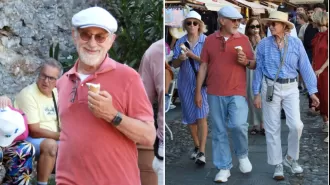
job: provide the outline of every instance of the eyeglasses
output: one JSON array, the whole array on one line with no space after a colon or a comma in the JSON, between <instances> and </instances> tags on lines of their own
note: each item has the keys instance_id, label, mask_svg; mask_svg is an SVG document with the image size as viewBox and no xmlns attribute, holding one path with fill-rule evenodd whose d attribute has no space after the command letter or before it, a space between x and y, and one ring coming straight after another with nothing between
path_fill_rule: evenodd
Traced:
<instances>
[{"instance_id":1,"label":"eyeglasses","mask_svg":"<svg viewBox=\"0 0 330 185\"><path fill-rule=\"evenodd\" d=\"M192 21L187 21L186 24L187 26L191 26L193 24L195 26L199 25L198 24L198 22Z\"/></svg>"},{"instance_id":2,"label":"eyeglasses","mask_svg":"<svg viewBox=\"0 0 330 185\"><path fill-rule=\"evenodd\" d=\"M78 85L79 85L79 81L76 79L77 80L72 80L73 83L74 81L74 87L73 85L72 90L70 94L72 95L70 101L72 104L74 102L77 91Z\"/></svg>"},{"instance_id":3,"label":"eyeglasses","mask_svg":"<svg viewBox=\"0 0 330 185\"><path fill-rule=\"evenodd\" d=\"M270 26L275 27L276 26L276 22L271 22L267 24L269 28Z\"/></svg>"},{"instance_id":4,"label":"eyeglasses","mask_svg":"<svg viewBox=\"0 0 330 185\"><path fill-rule=\"evenodd\" d=\"M48 79L50 82L54 82L58 79L57 78L45 75L46 74L40 74L39 77L39 79L44 80Z\"/></svg>"},{"instance_id":5,"label":"eyeglasses","mask_svg":"<svg viewBox=\"0 0 330 185\"><path fill-rule=\"evenodd\" d=\"M109 35L104 33L96 34L92 34L86 31L78 31L80 35L80 38L84 41L90 41L93 36L94 38L94 40L98 43L103 43L109 36Z\"/></svg>"},{"instance_id":6,"label":"eyeglasses","mask_svg":"<svg viewBox=\"0 0 330 185\"><path fill-rule=\"evenodd\" d=\"M241 22L242 19L228 19L232 21L232 23Z\"/></svg>"},{"instance_id":7,"label":"eyeglasses","mask_svg":"<svg viewBox=\"0 0 330 185\"><path fill-rule=\"evenodd\" d=\"M250 25L249 28L252 29L258 28L259 30L260 26L261 25Z\"/></svg>"}]
</instances>

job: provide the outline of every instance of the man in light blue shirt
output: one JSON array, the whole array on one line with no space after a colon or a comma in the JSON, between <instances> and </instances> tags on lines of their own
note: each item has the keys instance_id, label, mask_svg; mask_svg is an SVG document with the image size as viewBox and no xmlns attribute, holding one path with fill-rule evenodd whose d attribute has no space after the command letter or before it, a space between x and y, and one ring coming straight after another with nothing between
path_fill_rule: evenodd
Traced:
<instances>
[{"instance_id":1,"label":"man in light blue shirt","mask_svg":"<svg viewBox=\"0 0 330 185\"><path fill-rule=\"evenodd\" d=\"M294 28L294 25L288 21L288 14L280 11L275 11L270 13L269 19L263 19L263 22L267 23L273 36L266 38L259 42L256 51L256 55L257 65L253 82L253 90L255 97L254 103L257 108L261 108L262 104L262 110L266 135L268 159L268 164L276 166L273 178L277 180L283 180L284 178L282 161L285 166L290 168L293 173L302 173L304 169L298 164L299 154L299 144L303 126L300 116L299 93L297 79L298 74L297 70L299 70L305 82L313 103L317 107L319 104L319 100L316 96L317 91L317 82L315 74L312 68L305 50L300 39L291 36L287 36L286 33ZM282 108L284 109L287 117L286 123L290 130L288 138L288 149L284 160L282 159L281 136L281 126L280 113ZM282 57L283 59L283 64L281 67Z\"/></svg>"}]
</instances>

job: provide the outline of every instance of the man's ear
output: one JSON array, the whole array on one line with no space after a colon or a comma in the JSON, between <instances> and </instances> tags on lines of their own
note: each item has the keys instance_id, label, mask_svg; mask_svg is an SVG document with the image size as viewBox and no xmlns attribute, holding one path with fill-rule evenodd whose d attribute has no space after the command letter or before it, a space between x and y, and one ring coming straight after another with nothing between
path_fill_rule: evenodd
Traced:
<instances>
[{"instance_id":1,"label":"man's ear","mask_svg":"<svg viewBox=\"0 0 330 185\"><path fill-rule=\"evenodd\" d=\"M77 29L72 28L72 37L74 44L75 46L76 44L76 38L77 32L76 34Z\"/></svg>"}]
</instances>

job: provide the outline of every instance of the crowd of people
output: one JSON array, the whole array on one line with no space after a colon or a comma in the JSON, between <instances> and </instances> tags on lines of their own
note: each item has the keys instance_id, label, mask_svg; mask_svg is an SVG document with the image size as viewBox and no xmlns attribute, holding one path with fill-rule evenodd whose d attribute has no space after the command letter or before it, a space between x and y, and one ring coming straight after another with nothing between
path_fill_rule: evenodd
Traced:
<instances>
[{"instance_id":1,"label":"crowd of people","mask_svg":"<svg viewBox=\"0 0 330 185\"><path fill-rule=\"evenodd\" d=\"M299 154L299 144L303 128L300 112L300 97L307 93L310 100L310 111L313 116L321 115L324 122L322 132L328 132L328 45L328 15L323 4L316 4L313 9L306 9L303 5L297 8L296 24L290 22L289 15L286 9L279 8L278 10L269 13L269 18L263 19L252 17L242 26L243 17L234 7L226 6L218 10L218 18L219 30L206 37L204 33L205 27L200 15L193 10L188 14L183 22L183 29L187 31L186 35L177 40L173 50L173 59L168 63L174 68L179 68L177 80L177 88L182 110L182 123L188 125L194 145L191 157L199 165L205 164L205 139L207 135L207 116L211 125L212 131L212 149L213 163L219 170L215 177L214 182L227 182L231 175L229 170L233 167L227 131L227 127L231 130L234 152L239 161L239 168L242 173L248 173L252 171L252 165L248 157L248 125L252 126L250 134L254 135L260 133L266 136L268 164L275 166L273 178L277 180L284 180L283 165L287 166L293 173L303 173L303 168L298 164ZM281 118L284 118L289 129L288 150L283 159L281 144ZM171 68L167 67L166 79L173 79ZM328 136L324 141L328 143ZM246 27L243 32L241 27Z\"/></svg>"},{"instance_id":2,"label":"crowd of people","mask_svg":"<svg viewBox=\"0 0 330 185\"><path fill-rule=\"evenodd\" d=\"M156 184L163 185L164 165L163 161L164 153L163 130L163 91L164 61L163 56L164 40L160 40L151 45L144 55L140 66L139 73L126 65L116 62L107 55L116 37L117 21L107 10L99 7L92 7L80 11L72 17L72 36L79 58L71 69L62 75L62 68L59 62L54 59L45 59L40 69L37 80L17 93L13 102L6 96L0 96L0 152L1 156L0 167L0 184L9 185L30 185L34 159L37 161L37 185L47 185L51 174L55 171L56 185L89 185L93 184L124 185L141 185ZM154 169L156 178L142 176L142 169L146 166ZM143 158L144 153L138 154L137 144L151 149L151 155L146 154L147 159ZM156 125L152 103L157 102L158 106L155 110L157 121ZM141 155L144 160L140 161Z\"/></svg>"}]
</instances>

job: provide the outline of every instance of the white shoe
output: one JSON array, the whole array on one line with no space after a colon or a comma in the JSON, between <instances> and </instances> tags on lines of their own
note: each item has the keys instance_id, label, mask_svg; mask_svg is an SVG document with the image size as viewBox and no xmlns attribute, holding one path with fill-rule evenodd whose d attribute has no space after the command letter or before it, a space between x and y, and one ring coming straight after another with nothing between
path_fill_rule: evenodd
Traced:
<instances>
[{"instance_id":1,"label":"white shoe","mask_svg":"<svg viewBox=\"0 0 330 185\"><path fill-rule=\"evenodd\" d=\"M298 164L297 160L292 160L294 159L289 160L287 155L286 154L284 161L284 165L290 168L293 174L294 173L303 173L303 168Z\"/></svg>"},{"instance_id":2,"label":"white shoe","mask_svg":"<svg viewBox=\"0 0 330 185\"><path fill-rule=\"evenodd\" d=\"M206 161L205 154L201 152L199 152L196 157L195 163L199 165L205 165L206 163Z\"/></svg>"},{"instance_id":3,"label":"white shoe","mask_svg":"<svg viewBox=\"0 0 330 185\"><path fill-rule=\"evenodd\" d=\"M322 132L328 133L329 131L329 127L328 123L324 123L323 125Z\"/></svg>"},{"instance_id":4,"label":"white shoe","mask_svg":"<svg viewBox=\"0 0 330 185\"><path fill-rule=\"evenodd\" d=\"M227 182L229 177L231 176L230 171L231 170L220 170L216 175L214 181L217 182Z\"/></svg>"},{"instance_id":5,"label":"white shoe","mask_svg":"<svg viewBox=\"0 0 330 185\"><path fill-rule=\"evenodd\" d=\"M190 159L195 160L197 155L199 152L199 148L195 147L193 153L191 155Z\"/></svg>"},{"instance_id":6,"label":"white shoe","mask_svg":"<svg viewBox=\"0 0 330 185\"><path fill-rule=\"evenodd\" d=\"M327 138L324 139L324 142L328 143L328 135Z\"/></svg>"},{"instance_id":7,"label":"white shoe","mask_svg":"<svg viewBox=\"0 0 330 185\"><path fill-rule=\"evenodd\" d=\"M282 164L278 164L277 166L276 164L275 171L273 177L274 179L279 180L283 180L284 179L283 166Z\"/></svg>"},{"instance_id":8,"label":"white shoe","mask_svg":"<svg viewBox=\"0 0 330 185\"><path fill-rule=\"evenodd\" d=\"M252 171L252 165L249 160L248 157L246 157L242 159L239 159L239 168L242 173L248 173Z\"/></svg>"}]
</instances>

